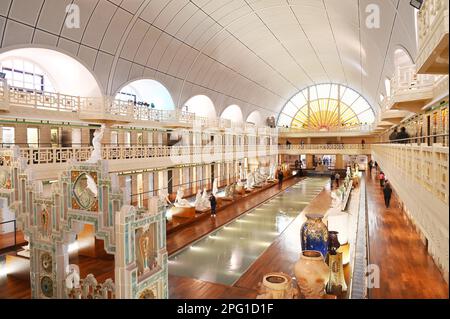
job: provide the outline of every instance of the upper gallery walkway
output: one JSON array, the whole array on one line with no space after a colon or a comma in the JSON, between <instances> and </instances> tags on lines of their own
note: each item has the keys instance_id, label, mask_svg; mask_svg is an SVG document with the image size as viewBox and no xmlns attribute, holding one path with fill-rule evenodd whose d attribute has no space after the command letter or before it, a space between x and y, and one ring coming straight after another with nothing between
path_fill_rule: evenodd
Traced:
<instances>
[{"instance_id":1,"label":"upper gallery walkway","mask_svg":"<svg viewBox=\"0 0 450 319\"><path fill-rule=\"evenodd\" d=\"M369 299L422 299L449 298L448 286L422 241L414 226L399 204L399 200L395 194L392 198L390 208L385 207L382 189L377 178L377 174L374 169L372 174L366 174L367 201L368 205L369 251L369 264L378 266L380 270L380 287L369 289Z\"/></svg>"},{"instance_id":2,"label":"upper gallery walkway","mask_svg":"<svg viewBox=\"0 0 450 319\"><path fill-rule=\"evenodd\" d=\"M318 144L296 145L230 145L216 144L203 146L167 146L139 145L125 146L103 145L101 151L102 160L109 160L109 172L120 172L134 170L156 169L162 167L166 167L190 164L204 164L234 161L239 161L245 158L263 158L268 156L285 155L322 155L371 155L371 145L365 144ZM66 163L70 161L84 162L90 158L94 147L84 147L26 147L6 149L0 149L0 156L7 156L17 152L33 170L37 179L49 179L57 176L59 171L65 168Z\"/></svg>"}]
</instances>

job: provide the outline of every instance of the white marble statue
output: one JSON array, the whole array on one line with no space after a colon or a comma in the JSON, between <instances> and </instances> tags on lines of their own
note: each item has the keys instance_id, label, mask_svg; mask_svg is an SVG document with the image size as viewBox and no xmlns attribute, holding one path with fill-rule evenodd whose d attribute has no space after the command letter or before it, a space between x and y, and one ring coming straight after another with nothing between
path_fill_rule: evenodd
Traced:
<instances>
[{"instance_id":1,"label":"white marble statue","mask_svg":"<svg viewBox=\"0 0 450 319\"><path fill-rule=\"evenodd\" d=\"M255 179L255 185L260 185L265 182L265 177L261 174L259 169L255 169L254 175Z\"/></svg>"},{"instance_id":2,"label":"white marble statue","mask_svg":"<svg viewBox=\"0 0 450 319\"><path fill-rule=\"evenodd\" d=\"M201 190L198 190L197 195L196 193L196 198L194 204L194 205L196 209L200 207L201 202L202 198L202 194Z\"/></svg>"},{"instance_id":3,"label":"white marble statue","mask_svg":"<svg viewBox=\"0 0 450 319\"><path fill-rule=\"evenodd\" d=\"M67 274L65 280L65 282L66 288L70 290L75 288L79 288L80 286L80 274L79 267L76 265L70 264L72 265L68 265L66 270Z\"/></svg>"},{"instance_id":4,"label":"white marble statue","mask_svg":"<svg viewBox=\"0 0 450 319\"><path fill-rule=\"evenodd\" d=\"M248 174L247 178L247 182L245 188L248 190L252 190L255 184L255 180L254 175L255 174L251 173L249 174Z\"/></svg>"},{"instance_id":5,"label":"white marble statue","mask_svg":"<svg viewBox=\"0 0 450 319\"><path fill-rule=\"evenodd\" d=\"M239 169L239 178L240 180L244 180L245 178L245 176L244 171L242 166L240 166Z\"/></svg>"},{"instance_id":6,"label":"white marble statue","mask_svg":"<svg viewBox=\"0 0 450 319\"><path fill-rule=\"evenodd\" d=\"M199 190L196 197L196 202L195 206L196 210L200 210L199 211L208 209L210 208L210 204L208 196L206 189L204 189L203 193Z\"/></svg>"},{"instance_id":7,"label":"white marble statue","mask_svg":"<svg viewBox=\"0 0 450 319\"><path fill-rule=\"evenodd\" d=\"M217 195L218 191L218 178L215 178L213 182L212 194L215 196Z\"/></svg>"},{"instance_id":8,"label":"white marble statue","mask_svg":"<svg viewBox=\"0 0 450 319\"><path fill-rule=\"evenodd\" d=\"M101 143L104 133L105 129L105 125L103 124L100 129L95 131L94 136L92 142L94 150L92 152L90 158L85 162L90 163L96 163L100 160L102 159L101 148L102 148Z\"/></svg>"},{"instance_id":9,"label":"white marble statue","mask_svg":"<svg viewBox=\"0 0 450 319\"><path fill-rule=\"evenodd\" d=\"M349 176L351 176L351 171L349 166L348 166L346 171L346 175Z\"/></svg>"},{"instance_id":10,"label":"white marble statue","mask_svg":"<svg viewBox=\"0 0 450 319\"><path fill-rule=\"evenodd\" d=\"M340 205L342 201L341 202L341 197L338 195L336 191L332 191L331 194L332 201L331 206L332 208L336 207L340 206Z\"/></svg>"},{"instance_id":11,"label":"white marble statue","mask_svg":"<svg viewBox=\"0 0 450 319\"><path fill-rule=\"evenodd\" d=\"M185 199L183 199L184 195L184 193L183 189L179 188L177 191L176 199L175 200L174 205L177 207L191 207L190 202Z\"/></svg>"},{"instance_id":12,"label":"white marble statue","mask_svg":"<svg viewBox=\"0 0 450 319\"><path fill-rule=\"evenodd\" d=\"M276 178L276 164L273 164L270 166L269 175L268 179L271 180L275 180Z\"/></svg>"}]
</instances>

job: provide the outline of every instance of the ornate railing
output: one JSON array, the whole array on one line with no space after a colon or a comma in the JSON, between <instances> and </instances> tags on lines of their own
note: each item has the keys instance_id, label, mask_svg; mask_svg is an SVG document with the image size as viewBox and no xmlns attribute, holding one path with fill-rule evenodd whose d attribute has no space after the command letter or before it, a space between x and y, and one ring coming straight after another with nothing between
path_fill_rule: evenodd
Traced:
<instances>
[{"instance_id":1,"label":"ornate railing","mask_svg":"<svg viewBox=\"0 0 450 319\"><path fill-rule=\"evenodd\" d=\"M350 132L361 133L367 133L372 131L377 127L372 124L362 124L360 125L345 126L337 127L331 127L327 129L323 129L319 130L318 129L298 128L287 128L281 127L277 128L280 134L292 133L305 134L313 134L344 133Z\"/></svg>"},{"instance_id":2,"label":"ornate railing","mask_svg":"<svg viewBox=\"0 0 450 319\"><path fill-rule=\"evenodd\" d=\"M305 145L299 144L301 145L287 145L279 146L280 153L282 151L287 151L291 150L295 151L310 150L366 150L370 149L371 145L363 144L303 144Z\"/></svg>"},{"instance_id":3,"label":"ornate railing","mask_svg":"<svg viewBox=\"0 0 450 319\"><path fill-rule=\"evenodd\" d=\"M0 109L8 110L10 105L43 110L72 112L82 115L82 118L110 117L121 118L125 121L132 121L136 120L162 122L167 123L182 123L192 125L226 129L250 129L250 125L235 123L227 119L218 118L214 119L198 116L193 113L177 110L161 110L155 109L142 105L136 105L130 101L124 101L108 97L84 97L74 96L51 92L40 91L8 86L5 79L0 80ZM251 126L254 130L257 126Z\"/></svg>"},{"instance_id":4,"label":"ornate railing","mask_svg":"<svg viewBox=\"0 0 450 319\"><path fill-rule=\"evenodd\" d=\"M428 89L432 91L436 78L434 75L421 74L417 74L416 65L408 65L410 66L397 67L393 77L391 81L391 97L399 94L412 93L412 91L426 90Z\"/></svg>"},{"instance_id":5,"label":"ornate railing","mask_svg":"<svg viewBox=\"0 0 450 319\"><path fill-rule=\"evenodd\" d=\"M417 60L417 65L422 66L427 59L428 59L444 37L449 31L449 0L428 0L423 3L421 10L417 13L418 33L418 38L419 54Z\"/></svg>"}]
</instances>

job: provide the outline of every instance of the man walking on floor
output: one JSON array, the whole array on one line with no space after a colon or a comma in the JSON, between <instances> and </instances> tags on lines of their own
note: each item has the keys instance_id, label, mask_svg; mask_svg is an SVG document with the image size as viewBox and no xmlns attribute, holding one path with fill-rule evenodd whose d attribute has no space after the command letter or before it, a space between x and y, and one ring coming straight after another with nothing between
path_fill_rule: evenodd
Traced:
<instances>
[{"instance_id":1,"label":"man walking on floor","mask_svg":"<svg viewBox=\"0 0 450 319\"><path fill-rule=\"evenodd\" d=\"M392 194L392 189L390 185L389 181L386 180L385 185L383 191L386 208L389 208L390 206L390 202Z\"/></svg>"}]
</instances>

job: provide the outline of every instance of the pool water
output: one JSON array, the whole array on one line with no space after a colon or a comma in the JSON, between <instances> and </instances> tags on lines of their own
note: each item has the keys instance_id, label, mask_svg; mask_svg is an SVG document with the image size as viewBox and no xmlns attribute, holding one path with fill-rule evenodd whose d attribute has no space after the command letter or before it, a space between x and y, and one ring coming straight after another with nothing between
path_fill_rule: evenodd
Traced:
<instances>
[{"instance_id":1,"label":"pool water","mask_svg":"<svg viewBox=\"0 0 450 319\"><path fill-rule=\"evenodd\" d=\"M169 259L169 274L188 277L210 282L231 285L238 280L251 265L272 243L322 190L329 180L328 178L307 178L227 224L218 229L177 253Z\"/></svg>"}]
</instances>

